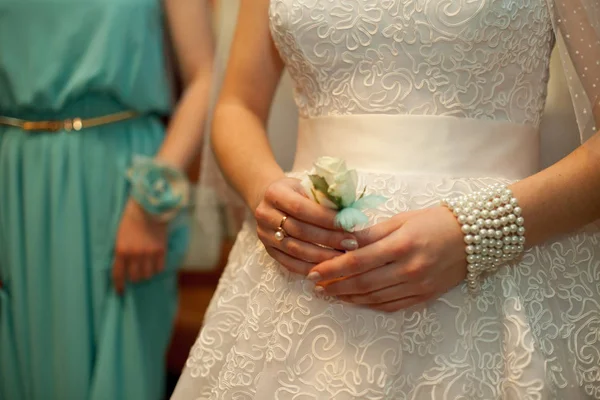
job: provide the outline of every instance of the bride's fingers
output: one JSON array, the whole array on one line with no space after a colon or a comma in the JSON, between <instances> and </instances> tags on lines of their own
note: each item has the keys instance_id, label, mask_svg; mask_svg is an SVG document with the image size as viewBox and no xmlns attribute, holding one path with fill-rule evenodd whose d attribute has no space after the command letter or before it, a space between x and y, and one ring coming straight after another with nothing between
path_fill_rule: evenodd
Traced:
<instances>
[{"instance_id":1,"label":"bride's fingers","mask_svg":"<svg viewBox=\"0 0 600 400\"><path fill-rule=\"evenodd\" d=\"M295 273L305 276L308 272L314 265L314 264L299 260L290 256L275 248L270 246L265 246L266 250L269 255L283 266L289 271Z\"/></svg>"},{"instance_id":2,"label":"bride's fingers","mask_svg":"<svg viewBox=\"0 0 600 400\"><path fill-rule=\"evenodd\" d=\"M275 239L275 231L271 230L266 230L261 227L257 227L257 234L260 240L267 246L273 247L297 259L313 263L317 263L331 259L342 254L341 252L319 246L299 240L291 236L287 236L283 240L279 241Z\"/></svg>"},{"instance_id":3,"label":"bride's fingers","mask_svg":"<svg viewBox=\"0 0 600 400\"><path fill-rule=\"evenodd\" d=\"M335 249L344 250L353 250L357 248L358 244L353 234L326 229L300 221L289 215L283 227L287 234L290 236L308 243L317 243L321 245ZM259 207L256 211L256 216L257 224L266 231L277 229L281 223L284 214L279 211L269 207Z\"/></svg>"},{"instance_id":4,"label":"bride's fingers","mask_svg":"<svg viewBox=\"0 0 600 400\"><path fill-rule=\"evenodd\" d=\"M315 225L326 229L339 230L335 225L335 218L336 212L320 205L295 191L291 187L282 185L274 185L269 187L265 193L264 198L266 202L286 215L307 223ZM261 204L256 211L258 212L261 207L266 206Z\"/></svg>"},{"instance_id":5,"label":"bride's fingers","mask_svg":"<svg viewBox=\"0 0 600 400\"><path fill-rule=\"evenodd\" d=\"M339 296L340 299L350 303L364 305L380 305L401 300L407 298L424 295L420 286L416 284L406 283L392 286L365 294L357 295L351 295Z\"/></svg>"},{"instance_id":6,"label":"bride's fingers","mask_svg":"<svg viewBox=\"0 0 600 400\"><path fill-rule=\"evenodd\" d=\"M414 268L400 260L400 261L391 263L361 274L349 276L344 279L337 280L324 286L325 292L331 296L363 295L387 288L391 286L401 285L409 282L412 284L419 283L423 290L428 289L431 284L421 269Z\"/></svg>"},{"instance_id":7,"label":"bride's fingers","mask_svg":"<svg viewBox=\"0 0 600 400\"><path fill-rule=\"evenodd\" d=\"M395 312L417 305L422 304L426 302L435 298L437 296L434 294L425 295L409 297L387 303L374 305L369 305L368 307L374 310L386 312Z\"/></svg>"},{"instance_id":8,"label":"bride's fingers","mask_svg":"<svg viewBox=\"0 0 600 400\"><path fill-rule=\"evenodd\" d=\"M309 279L316 282L323 281L327 281L341 277L345 277L358 275L385 265L405 257L411 250L410 246L411 242L406 240L400 235L390 235L378 241L354 251L349 252L341 256L331 260L326 261L318 265L310 272Z\"/></svg>"}]
</instances>

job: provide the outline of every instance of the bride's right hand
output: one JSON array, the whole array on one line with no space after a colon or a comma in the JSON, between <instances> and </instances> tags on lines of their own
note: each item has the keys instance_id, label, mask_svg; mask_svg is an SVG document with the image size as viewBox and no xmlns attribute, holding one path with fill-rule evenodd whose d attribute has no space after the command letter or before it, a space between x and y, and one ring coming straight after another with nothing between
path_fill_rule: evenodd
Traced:
<instances>
[{"instance_id":1,"label":"bride's right hand","mask_svg":"<svg viewBox=\"0 0 600 400\"><path fill-rule=\"evenodd\" d=\"M264 245L268 254L291 272L305 275L317 264L343 254L343 250L355 250L358 246L356 239L353 235L335 227L334 221L335 211L324 207L308 199L299 180L291 178L284 178L271 183L266 189L254 209L254 213L257 223L257 235ZM285 215L287 218L283 226L285 233L283 240L277 240L276 233Z\"/></svg>"}]
</instances>

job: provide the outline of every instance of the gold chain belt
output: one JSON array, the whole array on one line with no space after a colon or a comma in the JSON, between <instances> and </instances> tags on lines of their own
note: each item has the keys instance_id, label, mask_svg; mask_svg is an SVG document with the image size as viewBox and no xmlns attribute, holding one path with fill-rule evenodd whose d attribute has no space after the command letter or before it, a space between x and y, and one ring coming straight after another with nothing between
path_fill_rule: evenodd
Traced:
<instances>
[{"instance_id":1,"label":"gold chain belt","mask_svg":"<svg viewBox=\"0 0 600 400\"><path fill-rule=\"evenodd\" d=\"M133 118L139 115L137 112L131 111L122 112L86 119L77 118L53 121L29 121L13 118L0 116L0 125L16 127L26 131L33 131L58 132L63 130L68 132L73 131L81 131L82 129L94 127L107 124L114 123Z\"/></svg>"}]
</instances>

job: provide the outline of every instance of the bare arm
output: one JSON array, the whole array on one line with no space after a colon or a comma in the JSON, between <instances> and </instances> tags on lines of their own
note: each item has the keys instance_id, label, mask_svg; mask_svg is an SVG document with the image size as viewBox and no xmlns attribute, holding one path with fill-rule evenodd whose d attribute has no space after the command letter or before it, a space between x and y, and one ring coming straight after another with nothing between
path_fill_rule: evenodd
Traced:
<instances>
[{"instance_id":1,"label":"bare arm","mask_svg":"<svg viewBox=\"0 0 600 400\"><path fill-rule=\"evenodd\" d=\"M267 186L274 181L283 177L283 172L276 162L268 142L266 131L266 125L273 97L283 69L283 64L271 39L268 16L268 0L241 0L238 22L223 88L216 108L213 122L212 137L213 148L222 169L230 182L241 195L253 211L257 207Z\"/></svg>"},{"instance_id":2,"label":"bare arm","mask_svg":"<svg viewBox=\"0 0 600 400\"><path fill-rule=\"evenodd\" d=\"M197 154L201 146L204 125L208 107L210 88L212 81L213 55L213 40L210 21L210 7L207 0L165 0L165 6L169 28L184 86L183 96L179 102L168 129L166 138L158 154L157 158L184 170Z\"/></svg>"},{"instance_id":3,"label":"bare arm","mask_svg":"<svg viewBox=\"0 0 600 400\"><path fill-rule=\"evenodd\" d=\"M185 85L184 95L168 128L168 134L156 158L178 168L185 169L197 153L201 143L208 101L213 59L212 43L207 0L165 0L165 4L172 37ZM115 287L118 293L124 290L126 281L137 282L151 277L163 269L167 243L167 225L148 218L141 206L130 197L121 220L115 246L115 260L112 274Z\"/></svg>"},{"instance_id":4,"label":"bare arm","mask_svg":"<svg viewBox=\"0 0 600 400\"><path fill-rule=\"evenodd\" d=\"M513 185L512 188L523 210L527 232L527 245L535 245L557 236L571 232L588 224L600 219L600 139L597 133L592 139L556 164L533 176Z\"/></svg>"}]
</instances>

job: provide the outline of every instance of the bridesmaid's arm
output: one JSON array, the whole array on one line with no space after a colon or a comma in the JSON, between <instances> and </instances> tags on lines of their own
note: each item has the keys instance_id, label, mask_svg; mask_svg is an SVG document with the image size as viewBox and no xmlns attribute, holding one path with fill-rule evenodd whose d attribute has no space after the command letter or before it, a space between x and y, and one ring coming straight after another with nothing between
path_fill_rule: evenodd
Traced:
<instances>
[{"instance_id":1,"label":"bridesmaid's arm","mask_svg":"<svg viewBox=\"0 0 600 400\"><path fill-rule=\"evenodd\" d=\"M213 61L213 37L211 23L211 12L208 0L164 0L170 34L174 47L180 72L184 86L183 95L178 104L167 130L167 136L156 158L180 169L184 169L189 165L200 149L208 106L212 81Z\"/></svg>"}]
</instances>

